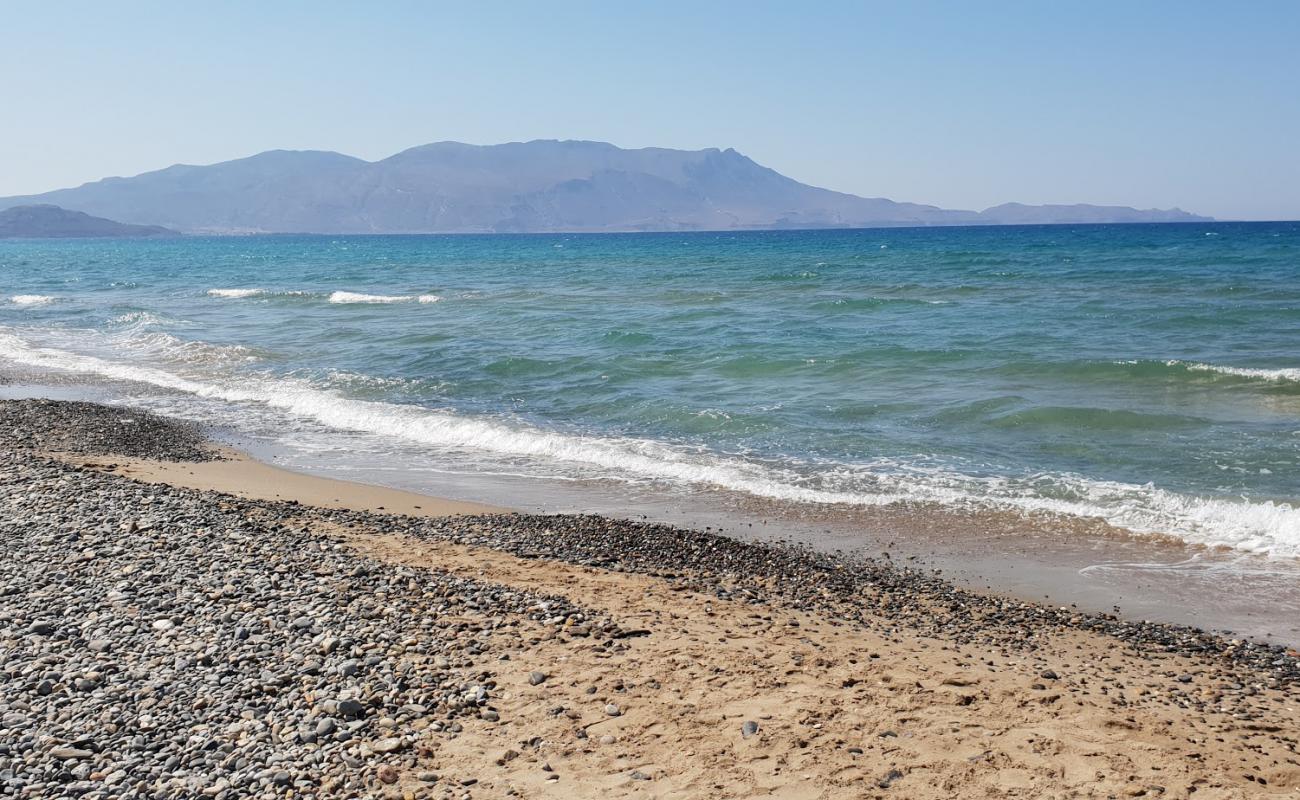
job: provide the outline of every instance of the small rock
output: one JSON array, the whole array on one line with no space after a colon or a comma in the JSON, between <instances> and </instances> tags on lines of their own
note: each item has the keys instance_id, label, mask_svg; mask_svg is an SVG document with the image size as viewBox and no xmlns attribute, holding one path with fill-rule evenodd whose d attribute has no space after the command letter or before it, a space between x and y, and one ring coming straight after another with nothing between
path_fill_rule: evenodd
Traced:
<instances>
[{"instance_id":1,"label":"small rock","mask_svg":"<svg viewBox=\"0 0 1300 800\"><path fill-rule=\"evenodd\" d=\"M69 760L89 758L93 755L92 751L70 747L58 747L53 749L49 752L51 757L62 760Z\"/></svg>"},{"instance_id":2,"label":"small rock","mask_svg":"<svg viewBox=\"0 0 1300 800\"><path fill-rule=\"evenodd\" d=\"M529 676L529 684L535 686L544 682L548 677L545 673L538 671L532 671Z\"/></svg>"},{"instance_id":3,"label":"small rock","mask_svg":"<svg viewBox=\"0 0 1300 800\"><path fill-rule=\"evenodd\" d=\"M391 784L396 783L399 778L399 774L396 768L388 764L383 764L378 767L376 771L376 776L379 781L385 784Z\"/></svg>"},{"instance_id":4,"label":"small rock","mask_svg":"<svg viewBox=\"0 0 1300 800\"><path fill-rule=\"evenodd\" d=\"M371 749L377 753L385 754L397 751L404 747L404 743L400 738L392 737L379 739L371 745Z\"/></svg>"},{"instance_id":5,"label":"small rock","mask_svg":"<svg viewBox=\"0 0 1300 800\"><path fill-rule=\"evenodd\" d=\"M896 781L904 776L898 769L892 769L878 780L876 784L880 789L887 789Z\"/></svg>"},{"instance_id":6,"label":"small rock","mask_svg":"<svg viewBox=\"0 0 1300 800\"><path fill-rule=\"evenodd\" d=\"M751 720L743 723L741 728L742 738L747 739L758 733L759 727L757 722Z\"/></svg>"},{"instance_id":7,"label":"small rock","mask_svg":"<svg viewBox=\"0 0 1300 800\"><path fill-rule=\"evenodd\" d=\"M604 713L609 716L613 717L617 717L621 715L622 711L618 705L611 703L604 706Z\"/></svg>"},{"instance_id":8,"label":"small rock","mask_svg":"<svg viewBox=\"0 0 1300 800\"><path fill-rule=\"evenodd\" d=\"M358 701L354 699L347 699L338 701L338 714L344 717L359 717L364 715L364 706Z\"/></svg>"}]
</instances>

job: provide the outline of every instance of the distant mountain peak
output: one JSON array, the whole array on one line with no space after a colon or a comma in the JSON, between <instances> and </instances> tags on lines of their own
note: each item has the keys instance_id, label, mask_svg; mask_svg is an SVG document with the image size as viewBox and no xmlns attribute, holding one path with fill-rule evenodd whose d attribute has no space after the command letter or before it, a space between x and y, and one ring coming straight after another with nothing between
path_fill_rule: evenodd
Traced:
<instances>
[{"instance_id":1,"label":"distant mountain peak","mask_svg":"<svg viewBox=\"0 0 1300 800\"><path fill-rule=\"evenodd\" d=\"M0 199L0 208L43 201L133 223L163 226L189 232L296 232L343 233L532 232L755 229L1110 222L1201 221L1209 219L1181 211L1074 205L1029 206L1010 202L977 213L847 194L806 185L761 165L733 148L686 151L653 147L626 149L599 141L540 139L494 145L441 141L413 147L373 163L329 150L273 150L208 166L178 165L128 178L112 178L38 195Z\"/></svg>"}]
</instances>

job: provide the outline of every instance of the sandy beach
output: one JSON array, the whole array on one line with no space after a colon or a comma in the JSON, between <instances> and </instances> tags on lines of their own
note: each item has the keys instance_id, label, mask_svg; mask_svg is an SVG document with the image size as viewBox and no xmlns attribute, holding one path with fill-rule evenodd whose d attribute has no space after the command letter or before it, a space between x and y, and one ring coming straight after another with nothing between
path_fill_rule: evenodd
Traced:
<instances>
[{"instance_id":1,"label":"sandy beach","mask_svg":"<svg viewBox=\"0 0 1300 800\"><path fill-rule=\"evenodd\" d=\"M931 574L891 564L602 517L532 515L287 472L206 443L201 431L138 411L77 403L5 400L0 406L0 689L0 793L20 797L479 797L848 798L1294 797L1300 790L1300 656L1281 646L964 590Z\"/></svg>"}]
</instances>

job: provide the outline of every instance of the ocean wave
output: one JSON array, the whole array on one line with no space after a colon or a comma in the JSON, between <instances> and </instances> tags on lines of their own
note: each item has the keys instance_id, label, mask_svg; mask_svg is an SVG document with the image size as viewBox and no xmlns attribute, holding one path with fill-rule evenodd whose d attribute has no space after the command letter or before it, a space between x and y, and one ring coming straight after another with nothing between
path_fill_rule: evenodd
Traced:
<instances>
[{"instance_id":1,"label":"ocean wave","mask_svg":"<svg viewBox=\"0 0 1300 800\"><path fill-rule=\"evenodd\" d=\"M328 303L339 304L387 304L411 302L426 303L435 303L441 301L441 297L433 294L411 295L376 295L343 291L335 291L328 298Z\"/></svg>"},{"instance_id":2,"label":"ocean wave","mask_svg":"<svg viewBox=\"0 0 1300 800\"><path fill-rule=\"evenodd\" d=\"M1273 369L1224 366L1212 364L1172 360L1165 363L1169 366L1180 366L1190 371L1201 372L1208 372L1243 378L1258 379L1273 382L1300 382L1300 368L1279 368Z\"/></svg>"},{"instance_id":3,"label":"ocean wave","mask_svg":"<svg viewBox=\"0 0 1300 800\"><path fill-rule=\"evenodd\" d=\"M294 298L309 298L323 296L319 293L300 290L271 290L259 288L233 288L225 289L216 288L205 291L207 295L215 298L226 299L241 299L257 297L271 299Z\"/></svg>"},{"instance_id":4,"label":"ocean wave","mask_svg":"<svg viewBox=\"0 0 1300 800\"><path fill-rule=\"evenodd\" d=\"M214 288L206 290L208 295L213 297L239 299L265 294L265 290L258 288Z\"/></svg>"},{"instance_id":5,"label":"ocean wave","mask_svg":"<svg viewBox=\"0 0 1300 800\"><path fill-rule=\"evenodd\" d=\"M860 464L760 462L647 439L556 431L501 418L467 416L440 409L349 397L334 387L303 380L231 370L231 357L245 354L214 346L147 334L114 343L130 350L130 361L38 345L0 328L0 356L28 365L145 383L207 399L254 404L335 430L377 435L399 445L512 465L531 464L535 471L637 483L657 483L692 489L719 489L790 503L863 506L915 503L1099 519L1137 533L1172 534L1192 543L1284 556L1300 556L1300 507L1281 502L1195 497L1157 488L1059 474L1019 477L969 475L951 469L886 459ZM166 369L142 363L150 352L177 365Z\"/></svg>"},{"instance_id":6,"label":"ocean wave","mask_svg":"<svg viewBox=\"0 0 1300 800\"><path fill-rule=\"evenodd\" d=\"M24 294L20 295L15 295L10 298L10 302L15 305L26 306L39 306L48 305L53 303L58 299L52 296L32 294Z\"/></svg>"},{"instance_id":7,"label":"ocean wave","mask_svg":"<svg viewBox=\"0 0 1300 800\"><path fill-rule=\"evenodd\" d=\"M132 311L108 319L110 325L128 326L136 328L144 328L163 324L168 320L146 311Z\"/></svg>"},{"instance_id":8,"label":"ocean wave","mask_svg":"<svg viewBox=\"0 0 1300 800\"><path fill-rule=\"evenodd\" d=\"M1047 371L1070 375L1079 380L1114 380L1160 382L1193 382L1202 383L1219 380L1229 383L1259 382L1273 385L1300 383L1300 367L1258 368L1228 366L1180 360L1129 359L1112 361L1092 360L1049 362L1027 360L1006 365L1000 369L1008 375L1037 375Z\"/></svg>"},{"instance_id":9,"label":"ocean wave","mask_svg":"<svg viewBox=\"0 0 1300 800\"><path fill-rule=\"evenodd\" d=\"M885 297L846 298L842 297L815 302L811 307L816 310L838 312L864 310L892 307L903 307L927 305L950 305L952 301L917 298Z\"/></svg>"}]
</instances>

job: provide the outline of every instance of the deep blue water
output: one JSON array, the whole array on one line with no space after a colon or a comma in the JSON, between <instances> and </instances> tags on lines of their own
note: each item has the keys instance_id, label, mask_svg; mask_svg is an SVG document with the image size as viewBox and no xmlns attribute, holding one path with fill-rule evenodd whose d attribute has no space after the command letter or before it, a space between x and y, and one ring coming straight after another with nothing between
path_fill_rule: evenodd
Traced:
<instances>
[{"instance_id":1,"label":"deep blue water","mask_svg":"<svg viewBox=\"0 0 1300 800\"><path fill-rule=\"evenodd\" d=\"M620 235L275 237L0 242L0 361L143 382L174 408L280 432L297 448L365 453L401 464L449 463L489 472L646 483L665 491L721 489L794 503L874 504L913 501L1103 518L1122 527L1284 555L1300 552L1300 223L1216 223L1184 225L1072 226Z\"/></svg>"}]
</instances>

